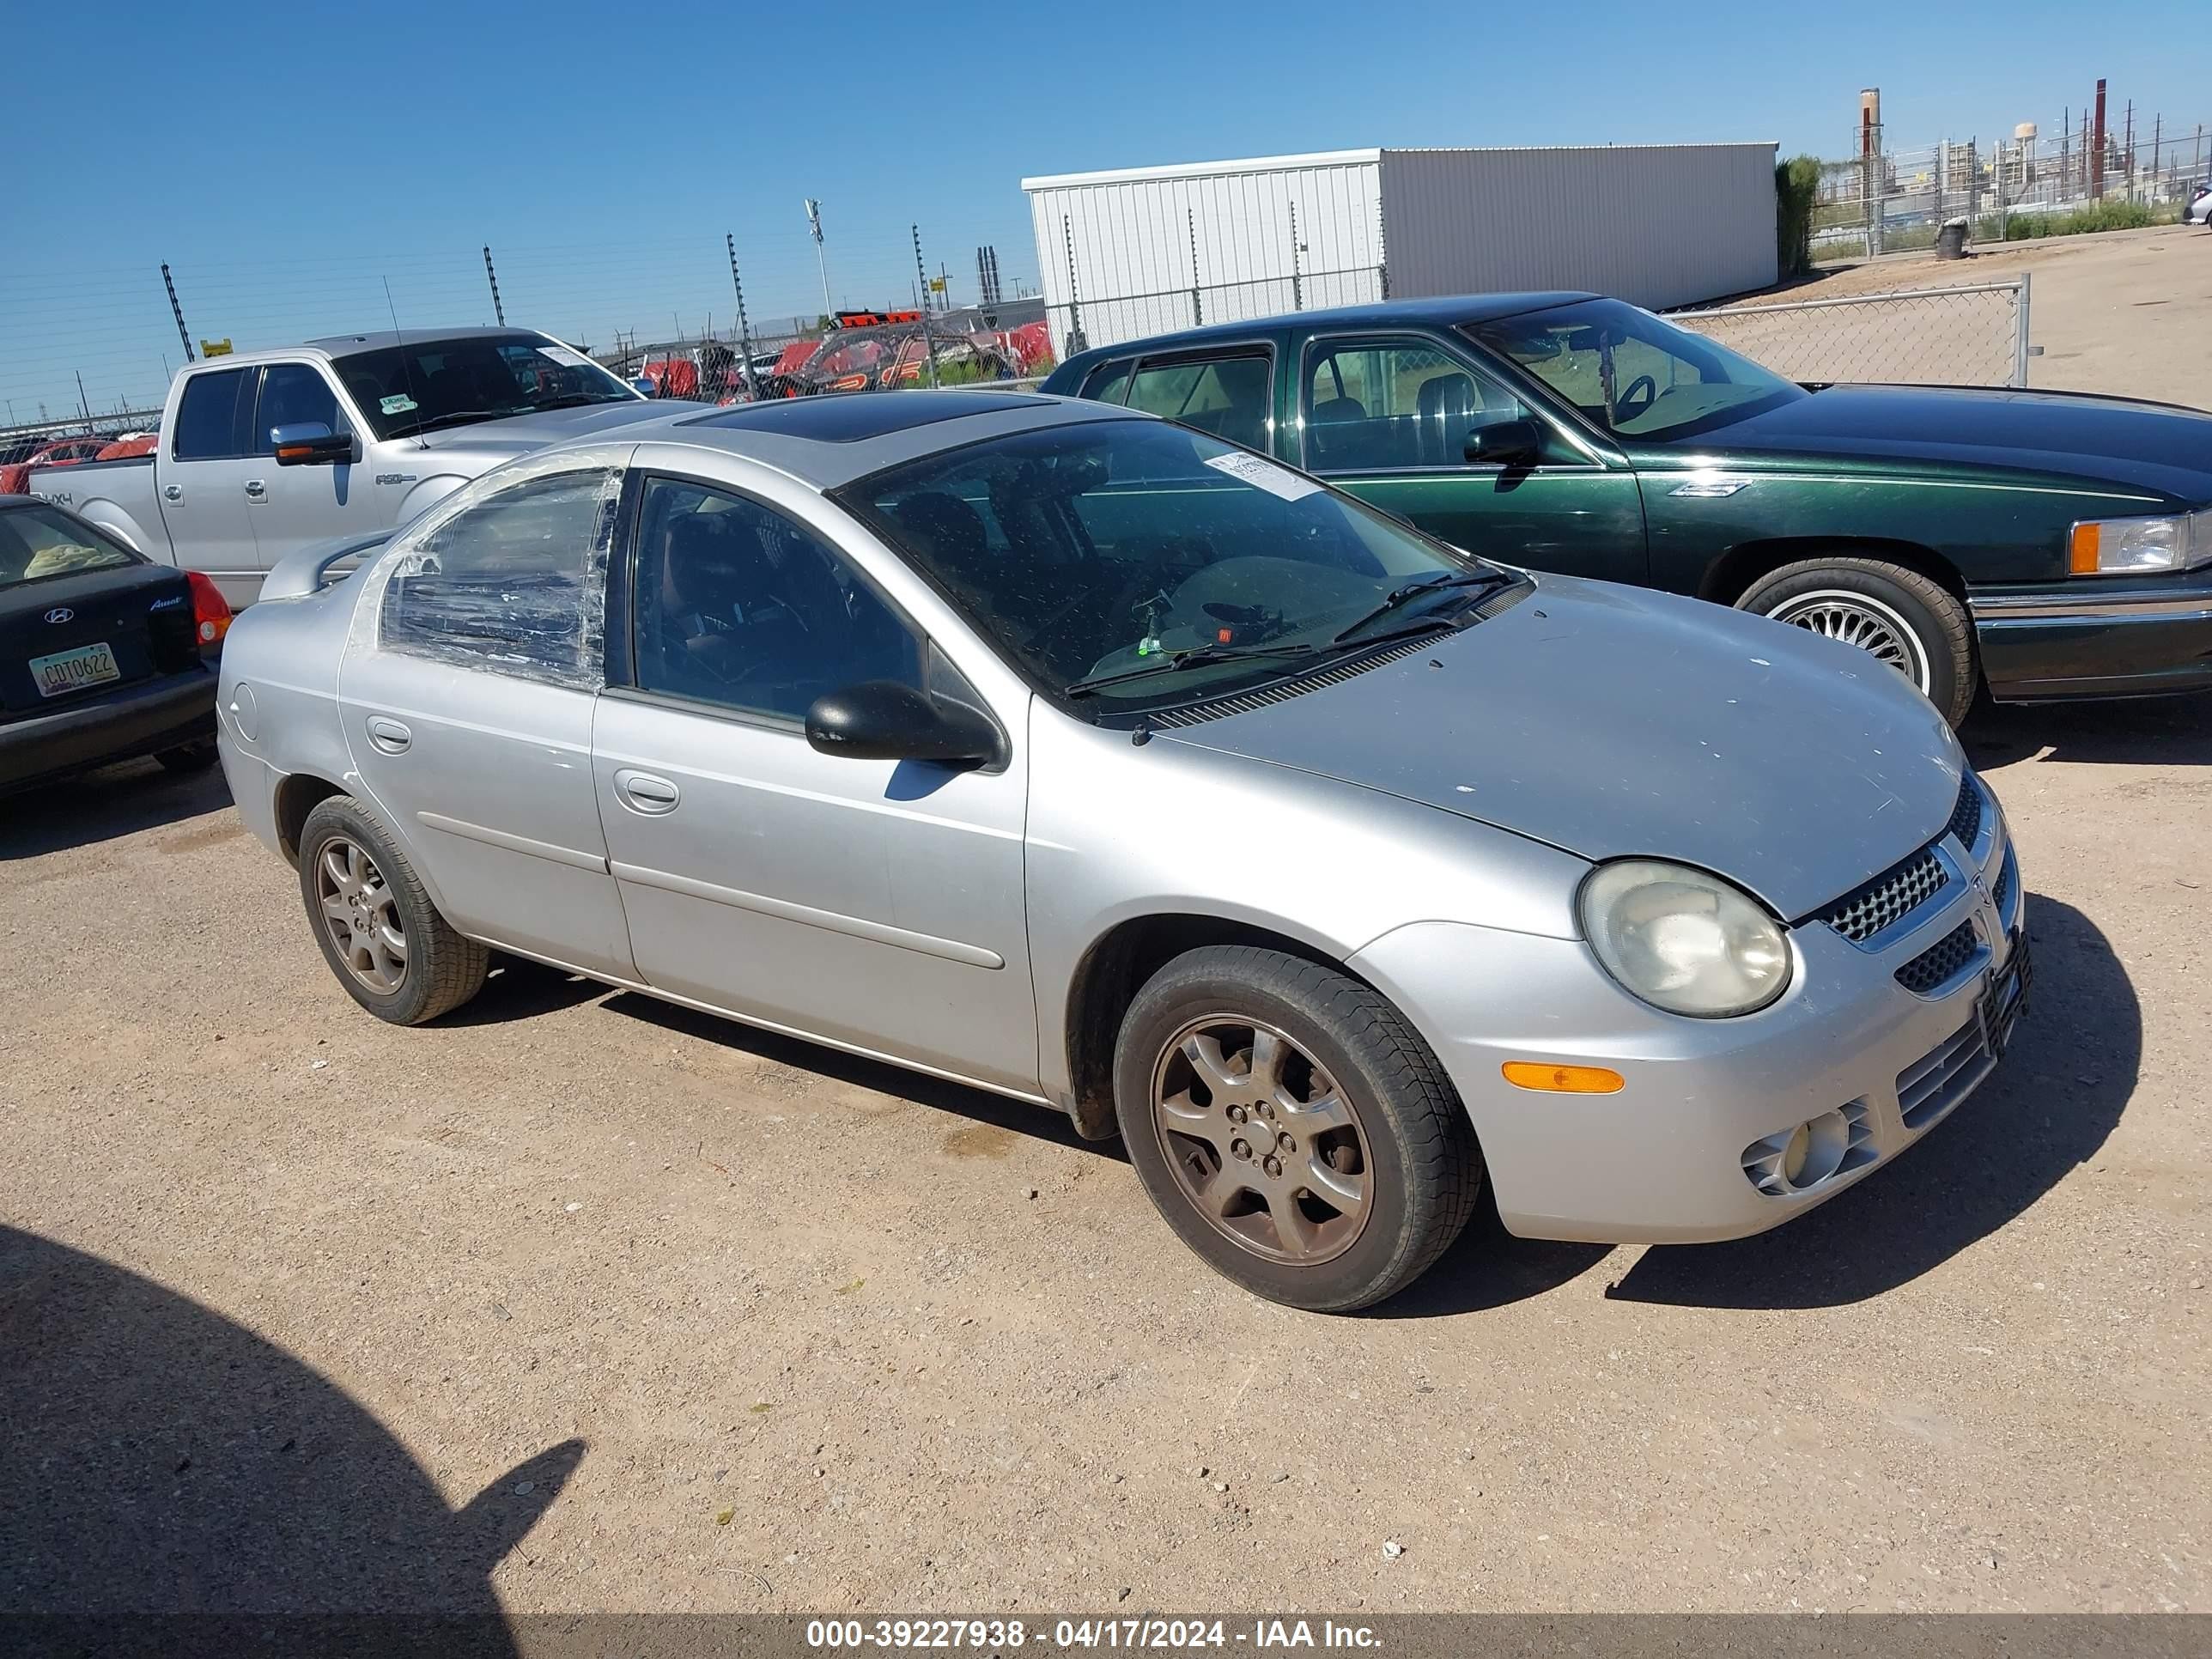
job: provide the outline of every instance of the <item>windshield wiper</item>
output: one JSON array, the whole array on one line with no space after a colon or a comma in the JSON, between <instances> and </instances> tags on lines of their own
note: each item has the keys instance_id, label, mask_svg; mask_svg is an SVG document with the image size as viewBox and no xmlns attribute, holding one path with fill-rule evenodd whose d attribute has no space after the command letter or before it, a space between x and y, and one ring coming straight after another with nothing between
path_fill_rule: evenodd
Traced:
<instances>
[{"instance_id":1,"label":"windshield wiper","mask_svg":"<svg viewBox=\"0 0 2212 1659\"><path fill-rule=\"evenodd\" d=\"M1131 668L1078 679L1063 689L1065 696L1079 697L1118 684L1223 661L1306 654L1314 649L1309 642L1291 644L1245 646L1204 644L1172 653L1161 660Z\"/></svg>"},{"instance_id":2,"label":"windshield wiper","mask_svg":"<svg viewBox=\"0 0 2212 1659\"><path fill-rule=\"evenodd\" d=\"M455 411L431 417L409 427L394 431L390 436L395 438L414 435L453 425L505 417L532 412L531 406L526 405L508 410L476 410Z\"/></svg>"},{"instance_id":3,"label":"windshield wiper","mask_svg":"<svg viewBox=\"0 0 2212 1659\"><path fill-rule=\"evenodd\" d=\"M531 406L536 410L542 411L603 403L629 400L613 394L580 392L562 395Z\"/></svg>"},{"instance_id":4,"label":"windshield wiper","mask_svg":"<svg viewBox=\"0 0 2212 1659\"><path fill-rule=\"evenodd\" d=\"M1500 571L1483 572L1446 572L1408 582L1393 590L1382 602L1335 633L1331 642L1340 645L1364 627L1389 614L1422 595L1453 588L1495 586L1507 584L1515 579Z\"/></svg>"}]
</instances>

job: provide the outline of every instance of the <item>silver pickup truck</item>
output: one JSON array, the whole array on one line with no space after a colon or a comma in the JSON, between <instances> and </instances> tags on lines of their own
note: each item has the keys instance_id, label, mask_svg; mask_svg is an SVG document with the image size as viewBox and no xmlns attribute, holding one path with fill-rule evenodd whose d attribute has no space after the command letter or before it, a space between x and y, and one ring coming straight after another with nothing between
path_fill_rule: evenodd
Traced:
<instances>
[{"instance_id":1,"label":"silver pickup truck","mask_svg":"<svg viewBox=\"0 0 2212 1659\"><path fill-rule=\"evenodd\" d=\"M583 355L541 332L483 328L430 332L381 332L314 340L297 348L223 356L180 370L170 389L155 453L129 459L33 470L28 491L74 510L155 561L205 572L234 608L252 603L268 571L283 555L325 538L371 534L409 520L462 483L516 455L547 444L668 412L669 403L648 401Z\"/></svg>"}]
</instances>

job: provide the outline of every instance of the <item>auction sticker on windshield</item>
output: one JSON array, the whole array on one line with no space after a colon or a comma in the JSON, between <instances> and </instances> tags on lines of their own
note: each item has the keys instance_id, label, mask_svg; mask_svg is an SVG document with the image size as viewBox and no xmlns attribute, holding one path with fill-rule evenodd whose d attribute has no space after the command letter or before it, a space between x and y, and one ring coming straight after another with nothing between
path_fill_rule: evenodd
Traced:
<instances>
[{"instance_id":1,"label":"auction sticker on windshield","mask_svg":"<svg viewBox=\"0 0 2212 1659\"><path fill-rule=\"evenodd\" d=\"M72 650L28 659L27 665L42 697L52 697L118 679L119 671L109 643L100 642Z\"/></svg>"},{"instance_id":2,"label":"auction sticker on windshield","mask_svg":"<svg viewBox=\"0 0 2212 1659\"><path fill-rule=\"evenodd\" d=\"M562 366L572 368L586 368L592 366L588 359L570 349L557 345L541 345L537 349L540 355Z\"/></svg>"},{"instance_id":3,"label":"auction sticker on windshield","mask_svg":"<svg viewBox=\"0 0 2212 1659\"><path fill-rule=\"evenodd\" d=\"M419 407L416 401L405 394L397 394L380 398L380 410L387 416L409 412Z\"/></svg>"},{"instance_id":4,"label":"auction sticker on windshield","mask_svg":"<svg viewBox=\"0 0 2212 1659\"><path fill-rule=\"evenodd\" d=\"M1286 501L1297 501L1321 490L1322 485L1258 456L1240 452L1206 458L1206 465L1263 489Z\"/></svg>"}]
</instances>

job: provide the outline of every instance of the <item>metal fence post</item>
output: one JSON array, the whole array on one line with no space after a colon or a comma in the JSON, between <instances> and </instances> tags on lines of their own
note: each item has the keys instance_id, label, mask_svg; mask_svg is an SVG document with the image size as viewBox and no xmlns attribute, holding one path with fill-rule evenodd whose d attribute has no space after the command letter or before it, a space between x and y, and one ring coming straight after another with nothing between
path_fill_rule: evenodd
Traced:
<instances>
[{"instance_id":1,"label":"metal fence post","mask_svg":"<svg viewBox=\"0 0 2212 1659\"><path fill-rule=\"evenodd\" d=\"M1190 291L1194 325L1202 325L1204 319L1199 272L1197 246L1195 234L1194 210L1186 210L1191 258L1192 286Z\"/></svg>"},{"instance_id":2,"label":"metal fence post","mask_svg":"<svg viewBox=\"0 0 2212 1659\"><path fill-rule=\"evenodd\" d=\"M1302 276L1295 203L1289 204L1289 214L1293 310L1303 311Z\"/></svg>"},{"instance_id":3,"label":"metal fence post","mask_svg":"<svg viewBox=\"0 0 2212 1659\"><path fill-rule=\"evenodd\" d=\"M2015 359L2013 386L2024 390L2028 385L2028 365L2030 355L2030 274L2023 271L2020 276L2016 324Z\"/></svg>"}]
</instances>

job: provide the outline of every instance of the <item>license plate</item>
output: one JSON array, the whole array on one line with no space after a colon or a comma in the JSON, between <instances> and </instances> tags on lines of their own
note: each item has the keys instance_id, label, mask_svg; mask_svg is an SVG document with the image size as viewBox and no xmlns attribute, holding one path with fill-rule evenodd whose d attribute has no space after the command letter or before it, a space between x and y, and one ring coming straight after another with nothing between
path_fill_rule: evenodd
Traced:
<instances>
[{"instance_id":1,"label":"license plate","mask_svg":"<svg viewBox=\"0 0 2212 1659\"><path fill-rule=\"evenodd\" d=\"M1990 984L1981 1000L1979 1011L1986 1042L1994 1058L2002 1058L2009 1044L2020 1016L2026 1006L2032 970L2029 961L2027 937L2024 931L2014 935L2012 951L2004 971Z\"/></svg>"},{"instance_id":2,"label":"license plate","mask_svg":"<svg viewBox=\"0 0 2212 1659\"><path fill-rule=\"evenodd\" d=\"M109 643L100 642L70 651L28 659L27 665L42 697L52 697L119 679L119 671Z\"/></svg>"}]
</instances>

